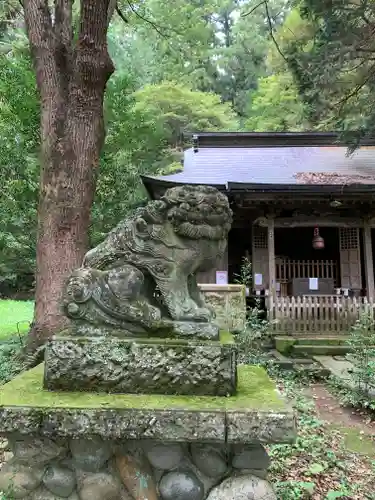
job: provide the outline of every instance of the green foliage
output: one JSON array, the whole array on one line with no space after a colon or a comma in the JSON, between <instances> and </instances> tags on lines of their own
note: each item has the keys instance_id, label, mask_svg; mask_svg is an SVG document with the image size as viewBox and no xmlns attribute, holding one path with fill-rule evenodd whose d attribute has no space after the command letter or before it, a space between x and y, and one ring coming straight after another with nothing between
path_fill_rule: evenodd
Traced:
<instances>
[{"instance_id":1,"label":"green foliage","mask_svg":"<svg viewBox=\"0 0 375 500\"><path fill-rule=\"evenodd\" d=\"M364 313L352 328L350 334L347 344L351 349L351 353L347 354L347 359L354 365L349 375L349 380L343 384L342 380L334 379L332 382L333 387L344 404L359 407L375 410L375 399L374 395L375 389L375 323L369 314Z\"/></svg>"},{"instance_id":2,"label":"green foliage","mask_svg":"<svg viewBox=\"0 0 375 500\"><path fill-rule=\"evenodd\" d=\"M236 117L228 105L221 103L218 96L195 91L181 85L168 82L146 86L137 91L136 79L125 72L118 72L108 83L105 104L105 113L107 129L106 143L101 155L101 167L92 214L91 241L95 245L122 218L135 208L147 200L140 178L140 174L151 174L156 175L175 172L181 165L183 145L180 140L181 132L192 130L228 130L237 128ZM28 288L32 286L35 257L36 222L39 174L38 152L39 108L38 97L35 88L35 79L28 54L23 47L10 53L0 61L3 77L0 83L1 106L0 111L0 121L3 133L0 138L0 178L3 188L0 204L0 251L2 258L0 264L0 287L3 293L13 287L20 290L22 284Z\"/></svg>"},{"instance_id":3,"label":"green foliage","mask_svg":"<svg viewBox=\"0 0 375 500\"><path fill-rule=\"evenodd\" d=\"M6 492L0 491L0 500L15 500L15 496L14 498L12 491Z\"/></svg>"},{"instance_id":4,"label":"green foliage","mask_svg":"<svg viewBox=\"0 0 375 500\"><path fill-rule=\"evenodd\" d=\"M306 500L312 497L319 483L319 494L321 495L321 487L326 481L328 485L324 498L325 500L344 497L349 498L359 494L358 498L367 498L361 485L348 480L347 475L351 468L351 461L345 450L340 446L333 447L334 443L337 438L317 416L314 401L304 396L304 389L300 382L283 372L282 376L278 375L279 384L283 387L283 394L293 405L297 419L298 436L296 442L291 445L282 445L278 444L269 446L269 454L271 459L270 478L273 482L279 500ZM332 485L331 476L334 480Z\"/></svg>"},{"instance_id":5,"label":"green foliage","mask_svg":"<svg viewBox=\"0 0 375 500\"><path fill-rule=\"evenodd\" d=\"M275 41L269 47L266 63L271 74L259 79L257 90L251 94L249 105L249 118L245 124L246 130L263 131L300 131L315 128L308 120L308 107L299 94L299 88L287 63L283 56L292 43L297 43L302 51L309 44L314 34L309 23L302 19L297 9L293 9L286 16L282 25L274 29Z\"/></svg>"},{"instance_id":6,"label":"green foliage","mask_svg":"<svg viewBox=\"0 0 375 500\"><path fill-rule=\"evenodd\" d=\"M31 301L0 300L0 340L5 339L11 335L16 334L22 334L28 330L33 317L34 303Z\"/></svg>"},{"instance_id":7,"label":"green foliage","mask_svg":"<svg viewBox=\"0 0 375 500\"><path fill-rule=\"evenodd\" d=\"M297 83L300 95L308 105L310 120L322 127L344 131L358 130L358 136L372 133L375 126L375 111L373 94L374 86L374 61L372 55L374 48L374 40L371 34L375 21L375 13L372 1L345 2L341 0L302 0L299 4L299 10L304 21L311 27L312 35L309 43L301 42L299 35L295 33L294 40L290 40L285 52L291 70Z\"/></svg>"},{"instance_id":8,"label":"green foliage","mask_svg":"<svg viewBox=\"0 0 375 500\"><path fill-rule=\"evenodd\" d=\"M245 124L246 130L258 132L271 131L302 131L308 128L305 118L305 108L299 97L297 88L293 80L292 75L288 72L284 72L259 79L258 88L251 96L251 101L249 117Z\"/></svg>"},{"instance_id":9,"label":"green foliage","mask_svg":"<svg viewBox=\"0 0 375 500\"><path fill-rule=\"evenodd\" d=\"M0 71L1 75L0 86L0 181L2 188L0 200L0 287L19 285L20 276L32 275L33 271L35 255L36 215L39 169L37 161L39 118L39 105L37 93L35 87L35 80L30 59L21 39L19 43L15 43L12 50L0 58ZM28 286L31 286L32 278L28 278Z\"/></svg>"},{"instance_id":10,"label":"green foliage","mask_svg":"<svg viewBox=\"0 0 375 500\"><path fill-rule=\"evenodd\" d=\"M93 210L92 243L97 243L118 221L139 205L146 202L146 195L140 179L140 174L158 175L172 173L181 168L182 153L184 144L181 140L181 133L185 131L202 130L228 130L237 126L236 118L228 105L222 104L217 96L196 91L192 91L188 88L171 82L166 82L144 86L141 90L134 91L135 83L126 73L119 73L112 78L108 86L105 104L105 112L107 123L107 135L106 142L101 158L101 168Z\"/></svg>"},{"instance_id":11,"label":"green foliage","mask_svg":"<svg viewBox=\"0 0 375 500\"><path fill-rule=\"evenodd\" d=\"M135 112L140 114L143 118L142 126L151 128L159 137L160 145L164 144L173 148L178 148L181 144L181 134L185 132L198 131L233 130L238 129L238 122L229 105L221 103L220 98L215 94L193 91L189 88L180 84L172 82L163 82L158 85L148 85L134 93L136 99Z\"/></svg>"},{"instance_id":12,"label":"green foliage","mask_svg":"<svg viewBox=\"0 0 375 500\"><path fill-rule=\"evenodd\" d=\"M347 355L348 360L352 362L354 367L351 377L358 391L365 392L372 388L375 389L375 323L370 314L363 313L361 317L351 329L350 336L347 342L351 349L351 353Z\"/></svg>"},{"instance_id":13,"label":"green foliage","mask_svg":"<svg viewBox=\"0 0 375 500\"><path fill-rule=\"evenodd\" d=\"M0 385L1 385L11 380L15 376L22 371L23 365L20 357L23 346L22 342L19 337L14 336L6 340L0 342Z\"/></svg>"},{"instance_id":14,"label":"green foliage","mask_svg":"<svg viewBox=\"0 0 375 500\"><path fill-rule=\"evenodd\" d=\"M243 257L241 266L239 274L235 274L235 278L234 281L235 283L244 285L250 289L252 289L253 276L251 260L247 257Z\"/></svg>"},{"instance_id":15,"label":"green foliage","mask_svg":"<svg viewBox=\"0 0 375 500\"><path fill-rule=\"evenodd\" d=\"M265 75L266 69L264 64L269 44L269 27L263 9L257 9L250 15L243 17L254 6L251 0L211 0L189 1L177 0L172 3L167 0L147 0L139 9L139 13L151 23L134 22L130 36L124 38L123 45L128 68L133 68L142 84L159 83L166 79L179 82L193 89L218 94L223 102L229 102L237 114L241 117L246 115L249 92L256 90L258 77ZM269 0L269 9L276 27L282 20L288 4L282 0Z\"/></svg>"},{"instance_id":16,"label":"green foliage","mask_svg":"<svg viewBox=\"0 0 375 500\"><path fill-rule=\"evenodd\" d=\"M259 303L256 302L254 307L248 307L246 313L246 322L245 329L237 334L236 340L240 350L240 355L245 363L261 365L267 366L267 356L262 349L262 343L269 341L270 329L270 325L268 320L262 318L263 311L260 310ZM249 257L243 257L240 272L235 278L235 283L244 285L251 290L252 286L252 265Z\"/></svg>"}]
</instances>

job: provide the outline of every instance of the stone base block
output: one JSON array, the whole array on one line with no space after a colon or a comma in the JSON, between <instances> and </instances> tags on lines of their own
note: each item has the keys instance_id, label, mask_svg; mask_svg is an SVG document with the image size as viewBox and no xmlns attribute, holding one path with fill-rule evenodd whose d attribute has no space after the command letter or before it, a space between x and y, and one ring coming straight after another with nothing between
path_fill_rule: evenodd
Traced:
<instances>
[{"instance_id":1,"label":"stone base block","mask_svg":"<svg viewBox=\"0 0 375 500\"><path fill-rule=\"evenodd\" d=\"M23 434L39 434L47 437L80 438L90 435L97 435L107 440L118 439L152 439L157 440L191 442L203 441L215 443L251 443L255 441L283 443L293 442L295 435L295 422L293 412L288 409L264 370L255 366L238 366L238 394L230 397L138 395L107 394L88 392L53 392L42 389L44 366L42 364L20 375L0 388L0 435L15 432Z\"/></svg>"},{"instance_id":2,"label":"stone base block","mask_svg":"<svg viewBox=\"0 0 375 500\"><path fill-rule=\"evenodd\" d=\"M263 444L275 442L286 443L295 440L295 422L293 413L287 407L264 370L254 366L238 366L238 394L230 397L101 394L90 392L51 392L42 389L44 367L41 365L20 375L0 388L0 435L7 440L13 457L0 469L0 491L13 493L10 497L22 500L131 500L138 499L159 500L277 500L272 487L266 479L269 460Z\"/></svg>"},{"instance_id":3,"label":"stone base block","mask_svg":"<svg viewBox=\"0 0 375 500\"><path fill-rule=\"evenodd\" d=\"M128 393L226 396L235 394L237 381L237 361L235 343L227 333L223 341L201 341L197 342L173 339L131 339L62 337L51 340L46 349L45 359L44 388L53 391L89 391L115 393Z\"/></svg>"}]
</instances>

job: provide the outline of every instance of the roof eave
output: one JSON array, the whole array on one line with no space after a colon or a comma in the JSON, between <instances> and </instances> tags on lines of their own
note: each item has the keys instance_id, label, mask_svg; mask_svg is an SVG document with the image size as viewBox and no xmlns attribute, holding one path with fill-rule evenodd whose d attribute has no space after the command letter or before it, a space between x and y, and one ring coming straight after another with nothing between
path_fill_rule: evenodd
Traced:
<instances>
[{"instance_id":1,"label":"roof eave","mask_svg":"<svg viewBox=\"0 0 375 500\"><path fill-rule=\"evenodd\" d=\"M337 132L199 132L193 133L185 134L186 139L192 142L194 148L216 147L220 148L239 147L244 147L248 148L255 147L288 147L293 146L297 147L316 146L349 146L348 141L343 139L341 134ZM362 146L375 146L375 137L362 137L358 143ZM347 138L351 133L347 133Z\"/></svg>"},{"instance_id":2,"label":"roof eave","mask_svg":"<svg viewBox=\"0 0 375 500\"><path fill-rule=\"evenodd\" d=\"M246 193L255 192L253 193L267 192L271 192L279 194L328 194L374 194L375 197L375 185L357 184L346 185L330 184L258 184L244 183L228 182L227 187L229 192Z\"/></svg>"}]
</instances>

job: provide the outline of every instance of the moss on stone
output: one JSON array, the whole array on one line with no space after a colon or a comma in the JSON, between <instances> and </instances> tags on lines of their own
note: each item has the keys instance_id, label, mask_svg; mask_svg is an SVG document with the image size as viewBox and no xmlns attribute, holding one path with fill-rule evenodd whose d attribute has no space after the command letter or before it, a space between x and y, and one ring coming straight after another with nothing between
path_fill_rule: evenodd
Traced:
<instances>
[{"instance_id":1,"label":"moss on stone","mask_svg":"<svg viewBox=\"0 0 375 500\"><path fill-rule=\"evenodd\" d=\"M292 337L276 337L275 340L275 344L277 351L281 353L286 356L290 354L296 342L296 339Z\"/></svg>"},{"instance_id":2,"label":"moss on stone","mask_svg":"<svg viewBox=\"0 0 375 500\"><path fill-rule=\"evenodd\" d=\"M220 343L223 344L234 344L235 342L235 340L233 334L228 331L223 330L221 331L220 332Z\"/></svg>"},{"instance_id":3,"label":"moss on stone","mask_svg":"<svg viewBox=\"0 0 375 500\"><path fill-rule=\"evenodd\" d=\"M284 402L272 382L263 368L255 366L239 366L238 371L238 392L236 396L226 397L146 395L117 395L101 393L67 392L49 392L42 389L44 365L42 364L22 374L3 386L0 391L0 407L26 407L51 409L56 408L101 409L105 408L116 409L153 409L158 410L169 409L181 409L201 411L208 410L214 411L219 410L238 411L245 410L274 411L286 411Z\"/></svg>"}]
</instances>

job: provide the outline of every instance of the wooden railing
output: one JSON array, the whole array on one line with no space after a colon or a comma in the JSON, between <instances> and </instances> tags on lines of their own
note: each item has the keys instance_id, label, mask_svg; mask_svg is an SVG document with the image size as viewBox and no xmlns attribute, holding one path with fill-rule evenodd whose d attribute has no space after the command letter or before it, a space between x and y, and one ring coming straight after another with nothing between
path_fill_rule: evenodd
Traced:
<instances>
[{"instance_id":1,"label":"wooden railing","mask_svg":"<svg viewBox=\"0 0 375 500\"><path fill-rule=\"evenodd\" d=\"M338 265L336 260L293 260L277 257L275 261L276 267L276 280L279 282L286 282L291 280L294 278L306 278L310 277L325 278L331 278L336 281L337 279L337 269Z\"/></svg>"},{"instance_id":2,"label":"wooden railing","mask_svg":"<svg viewBox=\"0 0 375 500\"><path fill-rule=\"evenodd\" d=\"M268 297L267 301L268 315L272 325L272 330L276 333L290 334L327 333L336 334L347 333L362 313L368 313L375 321L375 303L365 298L348 298L340 296L318 296L290 297L278 297L276 298Z\"/></svg>"}]
</instances>

